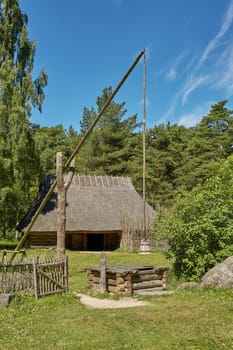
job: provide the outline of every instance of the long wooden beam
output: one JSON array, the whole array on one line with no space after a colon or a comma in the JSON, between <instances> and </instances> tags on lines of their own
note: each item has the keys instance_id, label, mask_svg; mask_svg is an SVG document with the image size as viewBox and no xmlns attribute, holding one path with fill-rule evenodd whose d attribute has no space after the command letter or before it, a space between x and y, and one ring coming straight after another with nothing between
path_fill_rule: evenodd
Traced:
<instances>
[{"instance_id":1,"label":"long wooden beam","mask_svg":"<svg viewBox=\"0 0 233 350\"><path fill-rule=\"evenodd\" d=\"M83 136L67 161L63 170L66 171L74 157L75 157L87 138L107 108L124 83L130 74L136 66L142 57L145 53L145 49L141 51L131 66L125 74L105 103L100 111L94 120L89 128ZM48 192L37 210L32 219L21 239L16 247L14 252L11 257L10 262L12 262L17 253L21 248L25 242L37 218L40 214L48 201L51 195L54 191L57 185L57 180L55 180L51 186Z\"/></svg>"}]
</instances>

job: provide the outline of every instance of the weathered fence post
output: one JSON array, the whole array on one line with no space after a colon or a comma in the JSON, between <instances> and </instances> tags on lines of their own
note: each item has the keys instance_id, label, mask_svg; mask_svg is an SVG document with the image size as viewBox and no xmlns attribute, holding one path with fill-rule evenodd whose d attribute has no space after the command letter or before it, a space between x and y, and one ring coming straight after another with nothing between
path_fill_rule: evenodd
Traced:
<instances>
[{"instance_id":1,"label":"weathered fence post","mask_svg":"<svg viewBox=\"0 0 233 350\"><path fill-rule=\"evenodd\" d=\"M69 275L68 268L68 258L67 254L64 258L64 282L65 290L67 293L68 289L68 273Z\"/></svg>"},{"instance_id":2,"label":"weathered fence post","mask_svg":"<svg viewBox=\"0 0 233 350\"><path fill-rule=\"evenodd\" d=\"M72 180L75 168L75 158L72 160L70 170L68 174L65 183L63 177L62 152L58 152L57 151L56 160L56 164L57 186L57 254L59 259L64 259L65 255L65 237L66 215L66 194Z\"/></svg>"},{"instance_id":3,"label":"weathered fence post","mask_svg":"<svg viewBox=\"0 0 233 350\"><path fill-rule=\"evenodd\" d=\"M33 272L34 288L34 293L37 300L38 298L38 288L37 277L36 264L36 260L34 260L33 263Z\"/></svg>"},{"instance_id":4,"label":"weathered fence post","mask_svg":"<svg viewBox=\"0 0 233 350\"><path fill-rule=\"evenodd\" d=\"M104 251L102 251L101 254L101 262L100 279L100 292L102 293L106 292L106 256Z\"/></svg>"}]
</instances>

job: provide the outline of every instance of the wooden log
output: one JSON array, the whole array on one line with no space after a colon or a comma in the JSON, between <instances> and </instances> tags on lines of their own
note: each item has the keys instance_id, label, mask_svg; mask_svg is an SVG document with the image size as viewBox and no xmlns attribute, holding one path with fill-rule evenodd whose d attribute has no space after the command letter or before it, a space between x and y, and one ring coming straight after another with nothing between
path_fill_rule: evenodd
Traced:
<instances>
[{"instance_id":1,"label":"wooden log","mask_svg":"<svg viewBox=\"0 0 233 350\"><path fill-rule=\"evenodd\" d=\"M140 269L136 272L140 275L147 274L153 274L155 273L159 274L163 274L164 271L169 271L169 268L167 267L163 267L157 266L156 268L156 266L150 269L148 269L140 270Z\"/></svg>"},{"instance_id":2,"label":"wooden log","mask_svg":"<svg viewBox=\"0 0 233 350\"><path fill-rule=\"evenodd\" d=\"M155 268L151 268L153 269L138 270L137 273L139 275L141 275L148 274L146 275L151 274L155 274L157 272Z\"/></svg>"},{"instance_id":3,"label":"wooden log","mask_svg":"<svg viewBox=\"0 0 233 350\"><path fill-rule=\"evenodd\" d=\"M133 289L132 278L132 274L130 271L125 277L125 290L129 292L130 295L133 295Z\"/></svg>"},{"instance_id":4,"label":"wooden log","mask_svg":"<svg viewBox=\"0 0 233 350\"><path fill-rule=\"evenodd\" d=\"M108 286L108 291L112 293L114 293L118 292L117 287L115 286Z\"/></svg>"},{"instance_id":5,"label":"wooden log","mask_svg":"<svg viewBox=\"0 0 233 350\"><path fill-rule=\"evenodd\" d=\"M104 251L102 252L101 253L101 263L100 280L100 292L104 293L105 291L106 293L106 256Z\"/></svg>"},{"instance_id":6,"label":"wooden log","mask_svg":"<svg viewBox=\"0 0 233 350\"><path fill-rule=\"evenodd\" d=\"M167 289L168 287L169 280L168 278L169 276L168 271L164 271L162 281L162 287L163 289Z\"/></svg>"},{"instance_id":7,"label":"wooden log","mask_svg":"<svg viewBox=\"0 0 233 350\"><path fill-rule=\"evenodd\" d=\"M148 274L150 275L145 275L133 276L132 279L134 283L137 282L143 281L158 280L162 280L162 275L154 274Z\"/></svg>"},{"instance_id":8,"label":"wooden log","mask_svg":"<svg viewBox=\"0 0 233 350\"><path fill-rule=\"evenodd\" d=\"M158 280L155 280L151 281L146 281L138 283L132 283L133 290L144 289L160 287L162 288L163 284L162 285L162 281Z\"/></svg>"},{"instance_id":9,"label":"wooden log","mask_svg":"<svg viewBox=\"0 0 233 350\"><path fill-rule=\"evenodd\" d=\"M107 279L111 279L116 280L116 273L112 273L110 272L109 274L108 270L106 275Z\"/></svg>"},{"instance_id":10,"label":"wooden log","mask_svg":"<svg viewBox=\"0 0 233 350\"><path fill-rule=\"evenodd\" d=\"M107 285L109 285L116 286L117 284L116 280L114 279L107 279Z\"/></svg>"},{"instance_id":11,"label":"wooden log","mask_svg":"<svg viewBox=\"0 0 233 350\"><path fill-rule=\"evenodd\" d=\"M98 277L100 276L100 271L92 270L92 272L93 276Z\"/></svg>"},{"instance_id":12,"label":"wooden log","mask_svg":"<svg viewBox=\"0 0 233 350\"><path fill-rule=\"evenodd\" d=\"M125 285L123 284L121 284L117 286L117 292L125 292Z\"/></svg>"},{"instance_id":13,"label":"wooden log","mask_svg":"<svg viewBox=\"0 0 233 350\"><path fill-rule=\"evenodd\" d=\"M93 282L93 276L91 275L87 275L87 281L92 282Z\"/></svg>"},{"instance_id":14,"label":"wooden log","mask_svg":"<svg viewBox=\"0 0 233 350\"><path fill-rule=\"evenodd\" d=\"M100 284L100 277L94 277L93 275L93 280L92 278L93 283L98 284Z\"/></svg>"}]
</instances>

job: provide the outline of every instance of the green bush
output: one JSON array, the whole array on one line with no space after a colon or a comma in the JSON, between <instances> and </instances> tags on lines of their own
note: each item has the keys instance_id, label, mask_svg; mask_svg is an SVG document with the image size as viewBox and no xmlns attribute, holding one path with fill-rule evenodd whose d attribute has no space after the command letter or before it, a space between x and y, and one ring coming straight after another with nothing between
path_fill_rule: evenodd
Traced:
<instances>
[{"instance_id":1,"label":"green bush","mask_svg":"<svg viewBox=\"0 0 233 350\"><path fill-rule=\"evenodd\" d=\"M197 186L192 192L183 194L178 200L176 206L168 213L162 214L156 219L155 226L156 237L168 236L170 248L169 253L173 255L175 259L174 266L175 275L179 278L183 277L188 280L199 280L209 268L233 254L233 179L232 175L233 169L233 158L231 155L224 163L218 164L218 168L216 168L216 175L207 180L205 184Z\"/></svg>"}]
</instances>

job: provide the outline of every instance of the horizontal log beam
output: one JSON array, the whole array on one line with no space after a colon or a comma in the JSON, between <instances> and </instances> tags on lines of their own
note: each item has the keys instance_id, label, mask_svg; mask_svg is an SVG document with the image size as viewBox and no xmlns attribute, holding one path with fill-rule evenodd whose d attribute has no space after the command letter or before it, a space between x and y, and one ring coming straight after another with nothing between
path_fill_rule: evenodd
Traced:
<instances>
[{"instance_id":1,"label":"horizontal log beam","mask_svg":"<svg viewBox=\"0 0 233 350\"><path fill-rule=\"evenodd\" d=\"M133 283L145 281L158 280L162 280L162 275L154 274L147 275L149 274L145 275L135 276L132 278Z\"/></svg>"},{"instance_id":2,"label":"horizontal log beam","mask_svg":"<svg viewBox=\"0 0 233 350\"><path fill-rule=\"evenodd\" d=\"M133 283L132 288L133 286L133 290L143 289L147 289L152 288L160 287L162 288L163 286L162 281L157 280L155 281L147 281L139 283Z\"/></svg>"}]
</instances>

